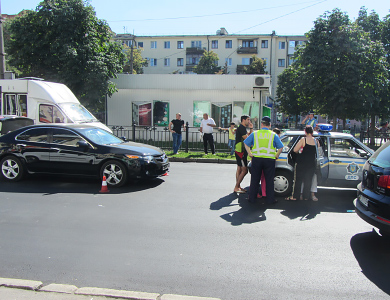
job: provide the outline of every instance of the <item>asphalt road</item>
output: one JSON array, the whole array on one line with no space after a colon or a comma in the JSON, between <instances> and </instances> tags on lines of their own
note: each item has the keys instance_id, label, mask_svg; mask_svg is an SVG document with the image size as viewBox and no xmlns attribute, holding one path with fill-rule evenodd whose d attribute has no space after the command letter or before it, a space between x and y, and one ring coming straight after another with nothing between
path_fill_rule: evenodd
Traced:
<instances>
[{"instance_id":1,"label":"asphalt road","mask_svg":"<svg viewBox=\"0 0 390 300\"><path fill-rule=\"evenodd\" d=\"M232 194L235 178L235 165L184 163L171 163L171 175L148 182L135 182L106 194L99 194L100 182L70 178L32 177L18 183L0 183L0 277L39 280L45 284L56 283L167 294L177 294L220 298L226 300L249 299L388 299L390 294L390 242L383 239L353 212L354 190L320 189L318 194L319 202L279 200L278 204L271 206L247 204L246 195ZM249 174L243 181L246 188L249 184Z\"/></svg>"}]
</instances>

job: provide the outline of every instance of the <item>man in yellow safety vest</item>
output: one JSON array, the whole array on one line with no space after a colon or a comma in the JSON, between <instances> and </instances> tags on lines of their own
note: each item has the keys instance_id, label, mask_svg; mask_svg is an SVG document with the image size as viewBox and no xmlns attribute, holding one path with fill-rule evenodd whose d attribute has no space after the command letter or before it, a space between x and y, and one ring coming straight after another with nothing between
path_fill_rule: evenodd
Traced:
<instances>
[{"instance_id":1,"label":"man in yellow safety vest","mask_svg":"<svg viewBox=\"0 0 390 300\"><path fill-rule=\"evenodd\" d=\"M244 144L249 156L252 158L251 176L249 198L249 202L255 202L258 194L261 175L264 174L266 185L266 195L267 203L270 204L275 203L274 192L275 161L279 156L283 149L283 145L277 134L270 130L271 126L271 121L270 117L266 116L262 118L261 125L261 129L252 133L244 140Z\"/></svg>"}]
</instances>

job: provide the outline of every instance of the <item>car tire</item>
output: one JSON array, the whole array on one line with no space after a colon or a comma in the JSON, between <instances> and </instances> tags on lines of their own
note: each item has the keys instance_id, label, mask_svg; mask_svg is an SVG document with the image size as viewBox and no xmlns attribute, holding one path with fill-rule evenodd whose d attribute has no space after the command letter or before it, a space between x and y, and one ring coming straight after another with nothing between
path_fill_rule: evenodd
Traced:
<instances>
[{"instance_id":1,"label":"car tire","mask_svg":"<svg viewBox=\"0 0 390 300\"><path fill-rule=\"evenodd\" d=\"M22 179L24 175L24 167L21 161L21 160L14 156L7 156L2 159L0 163L1 169L0 175L2 180L9 181L14 181L14 182L18 181Z\"/></svg>"},{"instance_id":2,"label":"car tire","mask_svg":"<svg viewBox=\"0 0 390 300\"><path fill-rule=\"evenodd\" d=\"M293 186L293 175L291 172L284 170L276 170L274 180L274 186L275 196L286 196L291 195Z\"/></svg>"},{"instance_id":3,"label":"car tire","mask_svg":"<svg viewBox=\"0 0 390 300\"><path fill-rule=\"evenodd\" d=\"M104 175L106 178L107 185L111 187L118 187L122 186L126 183L128 178L127 171L123 163L120 162L115 160L111 160L106 162L102 165L100 172L100 176L102 179Z\"/></svg>"}]
</instances>

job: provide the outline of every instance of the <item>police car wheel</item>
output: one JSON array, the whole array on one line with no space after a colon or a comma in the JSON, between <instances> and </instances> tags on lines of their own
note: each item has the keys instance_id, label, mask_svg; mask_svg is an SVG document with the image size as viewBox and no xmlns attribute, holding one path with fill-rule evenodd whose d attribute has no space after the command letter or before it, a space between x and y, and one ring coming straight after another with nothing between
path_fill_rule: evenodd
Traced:
<instances>
[{"instance_id":1,"label":"police car wheel","mask_svg":"<svg viewBox=\"0 0 390 300\"><path fill-rule=\"evenodd\" d=\"M275 195L278 196L286 196L291 195L292 191L293 183L293 176L290 172L283 170L276 170L274 180L274 187Z\"/></svg>"}]
</instances>

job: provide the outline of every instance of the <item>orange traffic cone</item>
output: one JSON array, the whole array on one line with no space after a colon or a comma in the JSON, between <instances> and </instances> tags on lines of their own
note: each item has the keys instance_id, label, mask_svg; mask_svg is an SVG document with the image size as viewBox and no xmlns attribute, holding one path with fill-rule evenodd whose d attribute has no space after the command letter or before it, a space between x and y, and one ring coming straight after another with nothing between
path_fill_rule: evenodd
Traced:
<instances>
[{"instance_id":1,"label":"orange traffic cone","mask_svg":"<svg viewBox=\"0 0 390 300\"><path fill-rule=\"evenodd\" d=\"M102 185L101 190L98 192L102 193L106 193L110 191L108 189L107 187L106 176L103 176Z\"/></svg>"}]
</instances>

